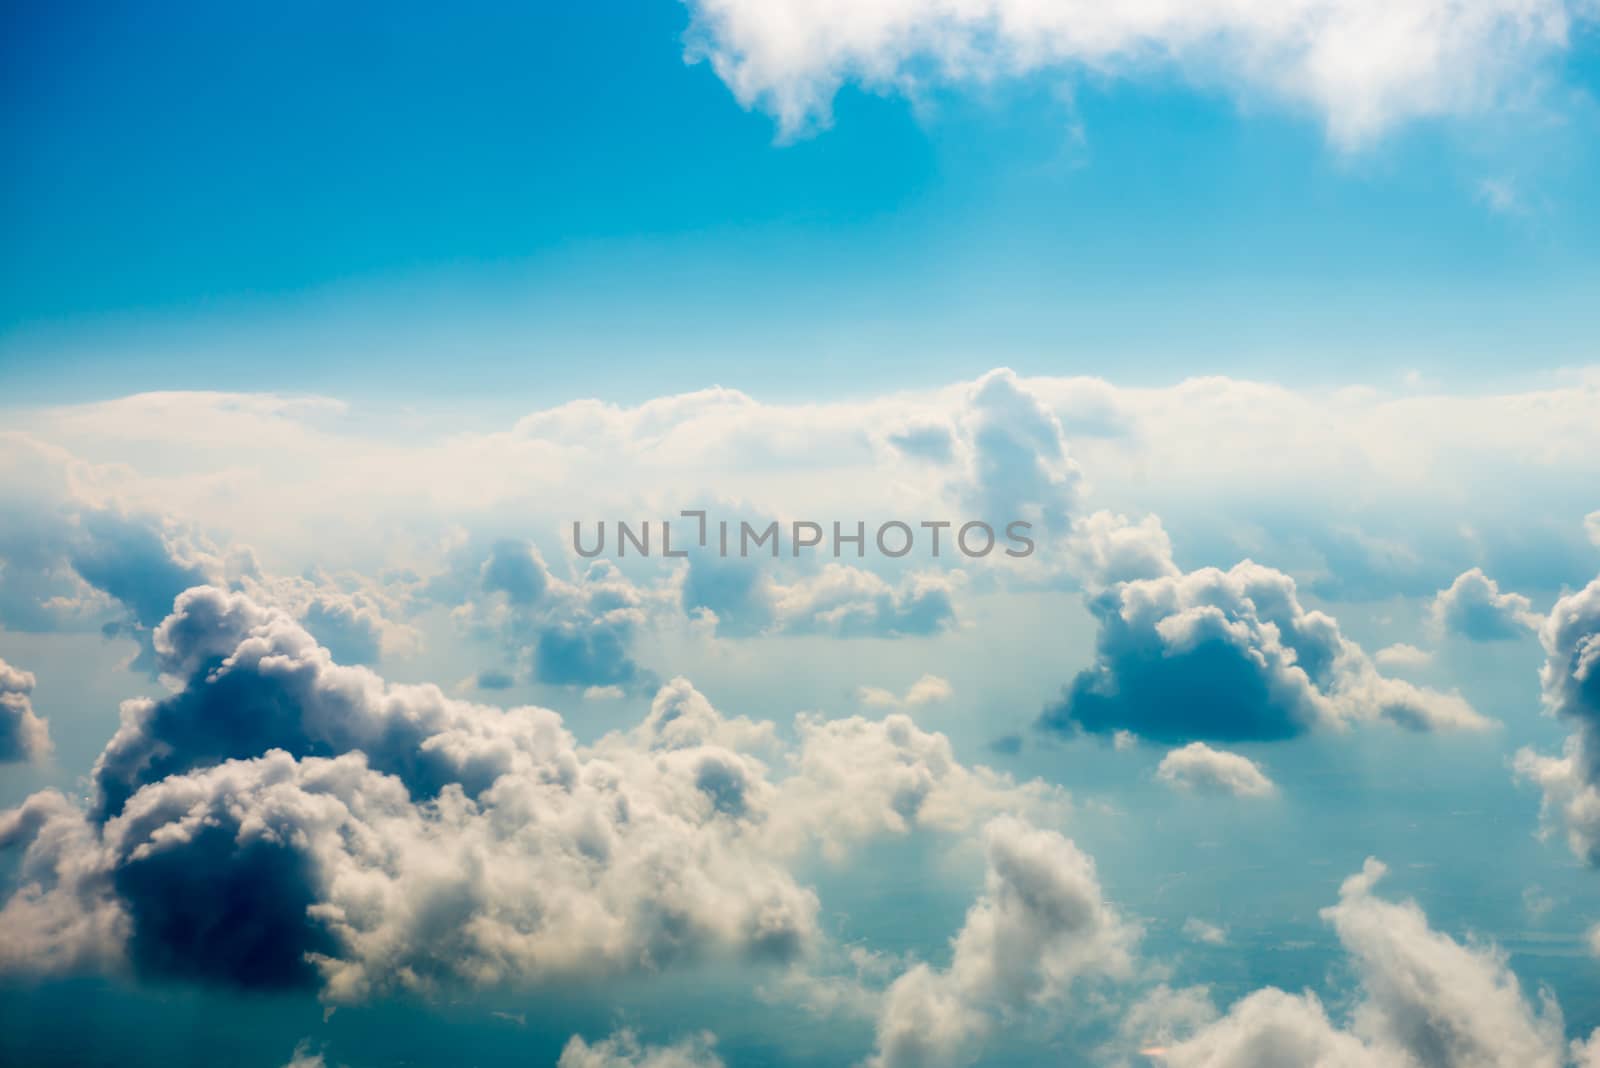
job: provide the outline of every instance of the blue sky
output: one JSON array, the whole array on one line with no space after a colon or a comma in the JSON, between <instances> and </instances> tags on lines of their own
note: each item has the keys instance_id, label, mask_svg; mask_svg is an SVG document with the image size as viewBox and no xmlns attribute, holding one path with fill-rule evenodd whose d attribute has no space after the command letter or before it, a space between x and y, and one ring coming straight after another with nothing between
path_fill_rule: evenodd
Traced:
<instances>
[{"instance_id":1,"label":"blue sky","mask_svg":"<svg viewBox=\"0 0 1600 1068\"><path fill-rule=\"evenodd\" d=\"M42 1065L554 1065L558 1068L968 1068L978 1066L1600 1068L1600 206L1600 14L1590 0L853 0L563 4L16 7L0 16L0 1062ZM1027 558L832 553L584 559L572 524L669 521L686 508L760 525L1027 521L1038 545Z\"/></svg>"},{"instance_id":2,"label":"blue sky","mask_svg":"<svg viewBox=\"0 0 1600 1068\"><path fill-rule=\"evenodd\" d=\"M1501 380L1508 369L1582 364L1595 326L1597 111L1592 97L1600 45L1591 25L1537 68L1550 87L1524 110L1408 123L1352 151L1330 144L1316 116L1279 102L1195 89L1171 71L1141 78L1040 74L981 87L931 85L913 106L901 93L845 85L830 128L779 143L771 116L739 107L707 62L685 63L686 8L663 4L474 6L448 15L417 7L330 11L293 5L247 16L197 4L100 12L91 22L60 9L15 12L7 43L6 176L0 358L12 396L68 401L88 387L96 397L154 385L373 392L355 368L379 361L403 370L390 393L484 399L511 385L552 398L596 390L623 367L635 398L717 382L802 397L911 380L924 385L1007 362L1034 373L1118 372L1148 382L1203 370L1326 383L1414 368L1463 384Z\"/></svg>"}]
</instances>

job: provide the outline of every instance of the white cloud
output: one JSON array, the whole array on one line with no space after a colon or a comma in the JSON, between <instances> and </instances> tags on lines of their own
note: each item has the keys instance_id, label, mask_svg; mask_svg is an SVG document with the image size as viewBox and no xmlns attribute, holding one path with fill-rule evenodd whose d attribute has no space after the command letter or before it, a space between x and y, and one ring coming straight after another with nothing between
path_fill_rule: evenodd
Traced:
<instances>
[{"instance_id":1,"label":"white cloud","mask_svg":"<svg viewBox=\"0 0 1600 1068\"><path fill-rule=\"evenodd\" d=\"M968 912L963 926L953 941L950 965L944 970L918 964L899 977L886 992L877 1026L877 1049L868 1063L873 1068L926 1068L972 1064L980 1057L982 1045L1003 1015L1060 1001L1077 981L1096 976L1122 977L1132 972L1130 950L1137 933L1105 902L1092 860L1057 833L1036 829L1012 817L992 821L985 830L987 872L984 891Z\"/></svg>"},{"instance_id":2,"label":"white cloud","mask_svg":"<svg viewBox=\"0 0 1600 1068\"><path fill-rule=\"evenodd\" d=\"M656 969L707 956L793 959L816 942L817 899L790 871L789 858L813 846L836 856L874 835L969 828L996 811L1059 810L1060 792L958 763L945 736L919 730L907 717L799 720L796 745L781 745L772 724L722 716L682 678L660 688L643 723L581 747L554 712L530 706L505 710L449 698L435 686L389 684L367 668L336 665L291 616L239 594L201 587L183 594L152 642L164 674L182 683L168 699L127 702L121 727L95 766L93 803L87 813L55 792L40 793L0 817L0 847L22 851L18 888L0 911L0 969L11 971L119 970L254 988L316 986L331 1005L362 1000L398 988L426 995L451 987ZM231 925L220 910L250 915L251 924Z\"/></svg>"},{"instance_id":3,"label":"white cloud","mask_svg":"<svg viewBox=\"0 0 1600 1068\"><path fill-rule=\"evenodd\" d=\"M35 713L29 697L37 682L33 674L19 669L0 659L0 763L43 760L52 749L47 722Z\"/></svg>"},{"instance_id":4,"label":"white cloud","mask_svg":"<svg viewBox=\"0 0 1600 1068\"><path fill-rule=\"evenodd\" d=\"M1246 560L1227 571L1210 568L1118 583L1090 598L1089 609L1099 622L1096 661L1070 681L1062 698L1042 713L1040 727L1067 733L1129 731L1156 741L1283 739L1317 729L1383 720L1416 730L1483 729L1490 724L1462 698L1381 675L1360 647L1342 634L1334 617L1302 606L1295 581L1285 573Z\"/></svg>"},{"instance_id":5,"label":"white cloud","mask_svg":"<svg viewBox=\"0 0 1600 1068\"><path fill-rule=\"evenodd\" d=\"M1567 740L1561 757L1548 757L1525 748L1517 753L1514 766L1518 775L1539 785L1543 789L1545 818L1564 822L1569 846L1575 855L1592 866L1600 866L1600 577L1584 588L1557 601L1539 634L1547 656L1540 675L1545 708L1574 726Z\"/></svg>"},{"instance_id":6,"label":"white cloud","mask_svg":"<svg viewBox=\"0 0 1600 1068\"><path fill-rule=\"evenodd\" d=\"M1381 667L1404 669L1425 667L1432 662L1433 654L1416 646L1405 643L1397 643L1378 650L1374 655L1374 661Z\"/></svg>"},{"instance_id":7,"label":"white cloud","mask_svg":"<svg viewBox=\"0 0 1600 1068\"><path fill-rule=\"evenodd\" d=\"M1226 944L1227 940L1227 933L1224 928L1195 917L1191 917L1183 924L1183 932L1185 936L1193 940L1204 944L1218 946Z\"/></svg>"},{"instance_id":8,"label":"white cloud","mask_svg":"<svg viewBox=\"0 0 1600 1068\"><path fill-rule=\"evenodd\" d=\"M715 1038L706 1032L667 1046L643 1046L633 1031L623 1030L591 1046L580 1036L572 1036L562 1052L556 1068L723 1068L723 1061L715 1054Z\"/></svg>"},{"instance_id":9,"label":"white cloud","mask_svg":"<svg viewBox=\"0 0 1600 1068\"><path fill-rule=\"evenodd\" d=\"M1221 1020L1205 1025L1166 1051L1163 1063L1174 1068L1268 1068L1286 1064L1358 1068L1495 1068L1506 1065L1561 1068L1566 1056L1559 1009L1547 1002L1531 1007L1502 952L1493 947L1465 946L1430 927L1422 911L1412 902L1393 903L1374 896L1372 892L1385 867L1370 859L1362 871L1344 882L1338 904L1322 911L1325 919L1332 923L1361 983L1361 995L1346 1026L1332 1020L1314 993L1295 995L1269 988L1240 999Z\"/></svg>"},{"instance_id":10,"label":"white cloud","mask_svg":"<svg viewBox=\"0 0 1600 1068\"><path fill-rule=\"evenodd\" d=\"M1169 752L1159 764L1156 775L1159 780L1173 787L1230 794L1241 798L1264 798L1276 795L1277 787L1254 761L1235 753L1214 749L1199 741Z\"/></svg>"},{"instance_id":11,"label":"white cloud","mask_svg":"<svg viewBox=\"0 0 1600 1068\"><path fill-rule=\"evenodd\" d=\"M947 679L931 674L924 674L912 684L902 696L897 696L891 691L877 687L865 686L859 688L857 695L862 704L870 708L885 709L912 708L948 701L954 693Z\"/></svg>"},{"instance_id":12,"label":"white cloud","mask_svg":"<svg viewBox=\"0 0 1600 1068\"><path fill-rule=\"evenodd\" d=\"M1510 592L1501 592L1497 584L1476 567L1459 575L1450 586L1437 594L1431 608L1431 621L1441 633L1459 635L1475 641L1507 640L1525 636L1538 630L1544 618L1533 611L1529 598Z\"/></svg>"},{"instance_id":13,"label":"white cloud","mask_svg":"<svg viewBox=\"0 0 1600 1068\"><path fill-rule=\"evenodd\" d=\"M309 1040L303 1040L297 1044L290 1060L283 1068L326 1068L326 1061L323 1054L314 1050Z\"/></svg>"},{"instance_id":14,"label":"white cloud","mask_svg":"<svg viewBox=\"0 0 1600 1068\"><path fill-rule=\"evenodd\" d=\"M1044 72L1058 77L1103 76L1137 78L1168 67L1205 86L1218 85L1248 99L1266 98L1319 114L1336 144L1357 146L1410 119L1475 112L1501 104L1523 87L1541 62L1565 48L1569 23L1584 7L1557 0L1332 0L1151 2L1134 5L1022 0L861 0L847 4L801 0L690 0L694 18L689 56L706 57L742 104L771 111L786 136L829 121L833 96L846 81L915 93L927 82L983 83Z\"/></svg>"}]
</instances>

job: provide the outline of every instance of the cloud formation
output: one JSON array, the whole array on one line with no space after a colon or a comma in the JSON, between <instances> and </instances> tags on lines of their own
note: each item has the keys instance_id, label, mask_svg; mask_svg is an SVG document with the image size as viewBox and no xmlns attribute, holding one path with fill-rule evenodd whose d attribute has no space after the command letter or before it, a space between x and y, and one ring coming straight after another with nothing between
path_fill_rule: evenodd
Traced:
<instances>
[{"instance_id":1,"label":"cloud formation","mask_svg":"<svg viewBox=\"0 0 1600 1068\"><path fill-rule=\"evenodd\" d=\"M1537 631L1544 619L1534 611L1528 598L1512 592L1504 592L1477 567L1460 574L1450 586L1437 594L1431 607L1431 621L1441 633L1457 635L1476 641L1512 640Z\"/></svg>"},{"instance_id":2,"label":"cloud formation","mask_svg":"<svg viewBox=\"0 0 1600 1068\"><path fill-rule=\"evenodd\" d=\"M1175 788L1227 794L1243 798L1266 798L1276 794L1277 787L1255 762L1239 754L1212 748L1201 742L1194 742L1181 748L1170 751L1161 761L1156 772L1157 779Z\"/></svg>"},{"instance_id":3,"label":"cloud formation","mask_svg":"<svg viewBox=\"0 0 1600 1068\"><path fill-rule=\"evenodd\" d=\"M791 960L816 940L817 897L794 879L787 860L813 846L837 855L872 836L967 827L995 812L1055 806L1058 792L955 762L947 738L919 730L908 717L800 720L796 745L780 746L772 725L722 716L683 679L662 687L642 724L580 747L553 711L531 707L504 710L449 698L433 685L392 685L364 667L338 665L289 614L235 593L204 587L185 592L153 638L162 673L182 686L166 700L127 702L122 725L96 764L87 812L54 791L37 794L0 818L0 847L21 851L19 887L0 911L0 971L114 970L245 988L316 988L328 1003L356 1002L396 988L426 994L445 988L661 968L710 955Z\"/></svg>"},{"instance_id":4,"label":"cloud formation","mask_svg":"<svg viewBox=\"0 0 1600 1068\"><path fill-rule=\"evenodd\" d=\"M1559 1009L1547 1000L1536 1008L1526 999L1502 952L1494 947L1464 946L1432 928L1415 902L1389 902L1371 892L1386 868L1370 859L1361 872L1344 881L1338 904L1322 910L1323 918L1331 923L1360 980L1361 994L1345 1025L1334 1022L1314 993L1291 994L1271 987L1250 994L1233 1005L1228 1013L1168 1048L1161 1062L1174 1068L1270 1068L1287 1064L1353 1068L1491 1068L1508 1065L1561 1068L1568 1057Z\"/></svg>"},{"instance_id":5,"label":"cloud formation","mask_svg":"<svg viewBox=\"0 0 1600 1068\"><path fill-rule=\"evenodd\" d=\"M29 696L37 682L33 674L19 669L0 659L0 763L43 760L51 751L48 723L34 712Z\"/></svg>"},{"instance_id":6,"label":"cloud formation","mask_svg":"<svg viewBox=\"0 0 1600 1068\"><path fill-rule=\"evenodd\" d=\"M1104 899L1093 861L1068 839L1005 816L984 828L987 869L983 892L969 910L962 927L953 940L950 965L942 970L919 963L903 974L886 990L877 1024L876 1050L867 1063L872 1068L930 1068L975 1064L986 1040L1004 1016L1032 1006L1057 1004L1078 981L1094 977L1124 977L1132 971L1131 947L1138 934Z\"/></svg>"},{"instance_id":7,"label":"cloud formation","mask_svg":"<svg viewBox=\"0 0 1600 1068\"><path fill-rule=\"evenodd\" d=\"M914 93L933 83L979 84L1042 73L1069 80L1084 76L1141 77L1168 67L1204 86L1218 86L1242 97L1271 99L1321 116L1331 139L1342 146L1361 145L1406 120L1473 112L1501 104L1539 64L1565 48L1569 24L1585 12L1584 5L1552 0L1397 0L1294 0L1288 3L1153 3L1134 6L1075 2L870 0L841 7L802 0L693 0L690 58L706 58L743 105L768 110L788 137L829 121L834 94L847 82Z\"/></svg>"},{"instance_id":8,"label":"cloud formation","mask_svg":"<svg viewBox=\"0 0 1600 1068\"><path fill-rule=\"evenodd\" d=\"M643 1046L633 1031L623 1030L591 1046L580 1036L572 1036L562 1052L556 1068L723 1068L724 1062L715 1054L715 1038L709 1034L701 1034L667 1046Z\"/></svg>"},{"instance_id":9,"label":"cloud formation","mask_svg":"<svg viewBox=\"0 0 1600 1068\"><path fill-rule=\"evenodd\" d=\"M1514 761L1518 774L1543 788L1545 817L1564 823L1571 852L1590 866L1600 867L1600 577L1583 589L1558 600L1539 632L1546 656L1540 675L1545 710L1573 725L1561 757L1548 757L1523 748Z\"/></svg>"},{"instance_id":10,"label":"cloud formation","mask_svg":"<svg viewBox=\"0 0 1600 1068\"><path fill-rule=\"evenodd\" d=\"M1061 699L1045 709L1037 725L1052 732L1108 734L1125 731L1159 742L1276 740L1318 729L1382 720L1416 730L1481 729L1489 723L1458 695L1441 693L1382 675L1357 644L1343 636L1333 616L1301 606L1294 580L1283 573L1246 560L1227 571L1211 568L1119 582L1089 599L1089 609L1099 622L1096 660L1069 683Z\"/></svg>"}]
</instances>

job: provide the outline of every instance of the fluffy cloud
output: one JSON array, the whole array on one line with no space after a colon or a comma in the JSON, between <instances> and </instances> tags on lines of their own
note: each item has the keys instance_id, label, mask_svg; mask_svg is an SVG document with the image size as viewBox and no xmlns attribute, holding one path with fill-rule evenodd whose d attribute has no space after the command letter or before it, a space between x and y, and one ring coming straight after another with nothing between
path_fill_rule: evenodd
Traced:
<instances>
[{"instance_id":1,"label":"fluffy cloud","mask_svg":"<svg viewBox=\"0 0 1600 1068\"><path fill-rule=\"evenodd\" d=\"M1497 584L1476 567L1457 577L1451 585L1437 594L1431 607L1431 620L1442 633L1459 635L1475 641L1511 640L1538 630L1543 618L1533 612L1529 598L1510 592L1501 592Z\"/></svg>"},{"instance_id":2,"label":"fluffy cloud","mask_svg":"<svg viewBox=\"0 0 1600 1068\"><path fill-rule=\"evenodd\" d=\"M36 680L32 673L20 670L0 658L0 762L37 761L48 755L51 749L48 724L34 712L30 698Z\"/></svg>"},{"instance_id":3,"label":"fluffy cloud","mask_svg":"<svg viewBox=\"0 0 1600 1068\"><path fill-rule=\"evenodd\" d=\"M988 373L961 392L954 411L939 416L919 415L908 425L885 436L890 449L916 461L929 462L947 477L946 493L950 500L962 507L966 518L983 520L999 531L1015 519L1031 523L1035 532L1045 538L1064 536L1071 517L1078 509L1084 489L1081 470L1068 453L1066 434L1059 417L1038 394L1009 369L1001 368Z\"/></svg>"},{"instance_id":4,"label":"fluffy cloud","mask_svg":"<svg viewBox=\"0 0 1600 1068\"><path fill-rule=\"evenodd\" d=\"M1222 927L1200 919L1196 917L1190 917L1184 923L1182 929L1184 935L1194 941L1204 944L1218 946L1226 944L1227 940L1227 931Z\"/></svg>"},{"instance_id":5,"label":"fluffy cloud","mask_svg":"<svg viewBox=\"0 0 1600 1068\"><path fill-rule=\"evenodd\" d=\"M1460 696L1440 693L1381 675L1359 646L1343 636L1331 615L1302 607L1293 578L1247 560L1226 571L1210 568L1118 583L1090 599L1089 606L1100 625L1095 663L1073 678L1061 700L1044 711L1038 724L1046 730L1111 734L1122 729L1161 742L1268 740L1291 737L1319 727L1339 728L1354 722L1385 720L1413 729L1480 728L1488 724Z\"/></svg>"},{"instance_id":6,"label":"fluffy cloud","mask_svg":"<svg viewBox=\"0 0 1600 1068\"><path fill-rule=\"evenodd\" d=\"M640 725L580 747L553 711L528 707L504 710L448 698L436 687L391 685L364 667L337 665L288 614L239 594L203 587L185 592L152 641L163 675L183 683L169 699L127 702L122 726L96 764L89 810L47 791L0 817L0 846L22 852L18 888L0 911L0 965L11 971L130 967L141 974L259 988L316 986L329 1003L353 1002L396 987L427 994L443 987L658 968L709 954L782 959L802 954L815 941L817 898L794 880L785 859L814 845L836 854L870 836L969 826L985 814L1057 804L1055 791L956 763L946 738L919 730L907 717L801 721L793 748L778 745L772 725L722 716L683 679L663 687ZM767 759L781 759L789 774L774 776Z\"/></svg>"},{"instance_id":7,"label":"fluffy cloud","mask_svg":"<svg viewBox=\"0 0 1600 1068\"><path fill-rule=\"evenodd\" d=\"M1360 979L1362 995L1345 1026L1334 1022L1313 993L1294 995L1270 987L1242 998L1221 1018L1167 1049L1162 1063L1178 1068L1260 1068L1287 1064L1358 1068L1491 1068L1511 1064L1540 1068L1561 1068L1566 1057L1559 1010L1548 1002L1536 1011L1528 1002L1501 952L1493 947L1464 946L1432 928L1415 902L1390 903L1371 892L1386 869L1370 859L1362 871L1344 882L1338 904L1322 911L1332 924Z\"/></svg>"},{"instance_id":8,"label":"fluffy cloud","mask_svg":"<svg viewBox=\"0 0 1600 1068\"><path fill-rule=\"evenodd\" d=\"M1085 588L1097 592L1121 582L1176 576L1180 572L1172 559L1172 543L1158 516L1150 515L1135 523L1122 516L1106 511L1099 511L1074 522L1066 547L1071 563L1068 568Z\"/></svg>"},{"instance_id":9,"label":"fluffy cloud","mask_svg":"<svg viewBox=\"0 0 1600 1068\"><path fill-rule=\"evenodd\" d=\"M1156 774L1159 780L1173 787L1231 794L1236 797L1255 798L1271 797L1277 792L1276 786L1255 762L1241 755L1212 748L1199 741L1167 753L1159 764Z\"/></svg>"},{"instance_id":10,"label":"fluffy cloud","mask_svg":"<svg viewBox=\"0 0 1600 1068\"><path fill-rule=\"evenodd\" d=\"M1539 633L1547 657L1540 674L1545 710L1571 723L1574 729L1560 758L1543 756L1526 749L1519 752L1515 764L1518 773L1543 788L1546 816L1563 819L1572 852L1591 866L1600 866L1600 577L1583 589L1558 600Z\"/></svg>"},{"instance_id":11,"label":"fluffy cloud","mask_svg":"<svg viewBox=\"0 0 1600 1068\"><path fill-rule=\"evenodd\" d=\"M656 678L631 657L637 635L669 600L666 592L642 589L631 582L609 561L597 560L566 580L553 573L536 547L527 541L499 540L480 561L469 548L458 554L453 568L432 580L425 591L430 598L457 604L452 613L457 622L471 632L500 640L528 678L551 685L646 690Z\"/></svg>"},{"instance_id":12,"label":"fluffy cloud","mask_svg":"<svg viewBox=\"0 0 1600 1068\"><path fill-rule=\"evenodd\" d=\"M1397 643L1378 650L1374 655L1375 662L1382 667L1406 669L1423 667L1432 662L1432 653L1407 643Z\"/></svg>"},{"instance_id":13,"label":"fluffy cloud","mask_svg":"<svg viewBox=\"0 0 1600 1068\"><path fill-rule=\"evenodd\" d=\"M901 708L913 708L927 704L942 702L950 699L953 693L950 683L942 677L926 673L910 686L902 697L879 687L863 686L858 691L858 697L863 704L869 707L886 709Z\"/></svg>"},{"instance_id":14,"label":"fluffy cloud","mask_svg":"<svg viewBox=\"0 0 1600 1068\"><path fill-rule=\"evenodd\" d=\"M1501 102L1538 63L1565 46L1569 23L1585 6L1560 0L1402 0L1294 0L1285 4L1216 0L1124 6L1073 2L872 0L840 7L803 0L694 0L690 57L706 57L742 104L769 110L789 136L828 119L832 97L845 82L912 91L930 80L978 83L1033 74L1138 76L1167 65L1203 84L1218 84L1242 95L1265 95L1322 116L1331 138L1343 145L1357 145L1408 119L1473 111Z\"/></svg>"},{"instance_id":15,"label":"fluffy cloud","mask_svg":"<svg viewBox=\"0 0 1600 1068\"><path fill-rule=\"evenodd\" d=\"M1002 816L984 829L987 871L983 893L973 905L953 941L950 965L941 971L920 963L901 975L886 992L877 1025L877 1049L868 1064L874 1068L927 1068L972 1064L979 1058L983 1042L1004 1014L1061 1001L1076 981L1097 976L1122 977L1132 972L1131 946L1137 933L1105 902L1092 860L1058 833L1036 829L1019 820Z\"/></svg>"},{"instance_id":16,"label":"fluffy cloud","mask_svg":"<svg viewBox=\"0 0 1600 1068\"><path fill-rule=\"evenodd\" d=\"M661 1047L641 1045L633 1031L623 1030L591 1046L580 1036L573 1036L562 1051L557 1068L723 1068L723 1061L716 1055L714 1038L708 1034L701 1034L672 1045Z\"/></svg>"}]
</instances>

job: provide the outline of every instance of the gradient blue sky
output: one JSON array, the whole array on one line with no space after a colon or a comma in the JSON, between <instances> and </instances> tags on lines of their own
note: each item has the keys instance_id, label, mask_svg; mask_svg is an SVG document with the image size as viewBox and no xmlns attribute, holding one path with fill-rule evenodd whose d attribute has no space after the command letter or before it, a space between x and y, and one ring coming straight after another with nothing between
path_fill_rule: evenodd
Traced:
<instances>
[{"instance_id":1,"label":"gradient blue sky","mask_svg":"<svg viewBox=\"0 0 1600 1068\"><path fill-rule=\"evenodd\" d=\"M1587 24L1541 74L1553 84L1533 111L1406 124L1353 152L1329 145L1316 118L1276 104L1196 91L1170 75L1138 79L1034 77L905 98L845 86L830 129L780 145L772 118L740 108L707 63L685 63L686 8L664 3L432 5L282 5L248 9L202 4L12 7L4 48L0 382L16 401L100 398L139 388L264 388L491 400L511 389L540 401L606 389L622 401L717 382L788 397L943 381L1007 362L1028 373L1116 372L1137 382L1208 370L1322 384L1419 370L1464 385L1585 361L1600 317L1600 108L1600 36ZM395 372L374 384L363 370L375 364ZM1509 193L1497 208L1485 182Z\"/></svg>"}]
</instances>

